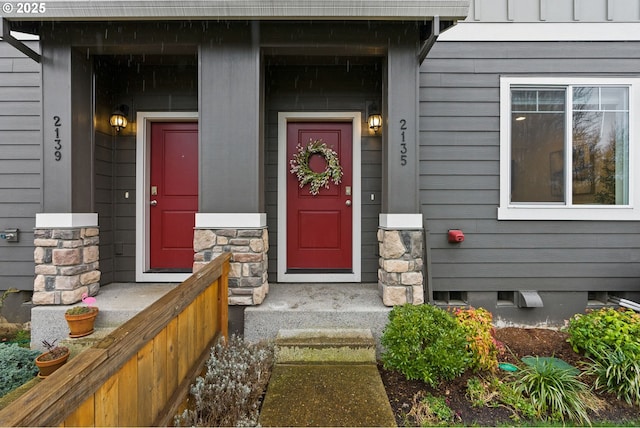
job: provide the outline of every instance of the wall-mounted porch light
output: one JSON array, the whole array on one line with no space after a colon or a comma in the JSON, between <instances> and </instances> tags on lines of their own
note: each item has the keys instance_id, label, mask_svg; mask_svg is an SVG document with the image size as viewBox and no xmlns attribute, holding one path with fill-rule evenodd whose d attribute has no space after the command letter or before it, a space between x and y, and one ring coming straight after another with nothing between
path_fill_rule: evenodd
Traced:
<instances>
[{"instance_id":1,"label":"wall-mounted porch light","mask_svg":"<svg viewBox=\"0 0 640 428\"><path fill-rule=\"evenodd\" d=\"M110 125L115 128L117 132L126 127L128 123L127 116L129 108L125 105L121 105L110 115Z\"/></svg>"},{"instance_id":2,"label":"wall-mounted porch light","mask_svg":"<svg viewBox=\"0 0 640 428\"><path fill-rule=\"evenodd\" d=\"M375 134L381 128L382 124L382 117L379 111L377 104L373 103L368 106L368 120L369 128L373 130Z\"/></svg>"}]
</instances>

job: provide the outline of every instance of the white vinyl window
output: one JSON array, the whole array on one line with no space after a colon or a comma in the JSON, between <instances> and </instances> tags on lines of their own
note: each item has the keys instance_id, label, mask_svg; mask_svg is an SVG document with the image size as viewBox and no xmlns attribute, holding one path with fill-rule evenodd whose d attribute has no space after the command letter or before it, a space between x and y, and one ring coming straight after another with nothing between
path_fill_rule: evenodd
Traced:
<instances>
[{"instance_id":1,"label":"white vinyl window","mask_svg":"<svg viewBox=\"0 0 640 428\"><path fill-rule=\"evenodd\" d=\"M548 78L502 77L500 95L500 157L500 205L497 219L584 220L640 220L640 207L633 206L640 201L637 193L640 187L634 183L635 167L639 143L634 131L634 118L640 114L639 99L640 79L606 78Z\"/></svg>"}]
</instances>

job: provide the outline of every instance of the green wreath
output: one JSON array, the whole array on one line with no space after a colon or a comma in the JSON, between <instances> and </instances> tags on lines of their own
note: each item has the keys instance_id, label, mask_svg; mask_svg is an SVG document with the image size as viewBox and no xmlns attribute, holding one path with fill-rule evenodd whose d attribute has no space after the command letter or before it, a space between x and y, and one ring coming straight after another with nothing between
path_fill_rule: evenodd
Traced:
<instances>
[{"instance_id":1,"label":"green wreath","mask_svg":"<svg viewBox=\"0 0 640 428\"><path fill-rule=\"evenodd\" d=\"M310 140L306 146L299 144L296 147L297 151L290 161L290 172L296 176L299 182L300 189L307 184L310 184L310 194L317 195L321 187L328 189L330 180L337 185L340 183L343 173L339 161L337 153L326 145L321 139L315 140ZM328 167L322 172L316 172L311 169L309 165L309 159L313 154L318 154L324 157Z\"/></svg>"}]
</instances>

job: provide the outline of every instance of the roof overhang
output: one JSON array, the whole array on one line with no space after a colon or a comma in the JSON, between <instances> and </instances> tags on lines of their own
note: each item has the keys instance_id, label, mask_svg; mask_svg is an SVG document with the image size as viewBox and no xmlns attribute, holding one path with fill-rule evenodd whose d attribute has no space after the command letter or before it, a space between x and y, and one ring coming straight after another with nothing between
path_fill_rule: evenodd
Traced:
<instances>
[{"instance_id":1,"label":"roof overhang","mask_svg":"<svg viewBox=\"0 0 640 428\"><path fill-rule=\"evenodd\" d=\"M81 21L104 20L114 21L123 20L182 20L186 19L199 20L217 19L232 20L262 19L294 20L423 20L438 16L442 18L463 18L467 16L470 0L264 0L126 0L48 0L44 2L4 2L2 9L2 17L10 21L62 21L66 20Z\"/></svg>"}]
</instances>

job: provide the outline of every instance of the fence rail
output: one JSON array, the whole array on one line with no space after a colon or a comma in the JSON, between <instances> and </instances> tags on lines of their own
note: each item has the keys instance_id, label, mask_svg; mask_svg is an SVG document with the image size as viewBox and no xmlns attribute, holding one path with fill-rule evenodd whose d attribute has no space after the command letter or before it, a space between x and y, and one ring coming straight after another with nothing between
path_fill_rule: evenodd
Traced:
<instances>
[{"instance_id":1,"label":"fence rail","mask_svg":"<svg viewBox=\"0 0 640 428\"><path fill-rule=\"evenodd\" d=\"M230 254L223 254L89 349L84 351L0 412L0 426L164 426L169 424L186 396L191 382L202 369L209 355L209 350L219 335L228 336L228 278Z\"/></svg>"}]
</instances>

